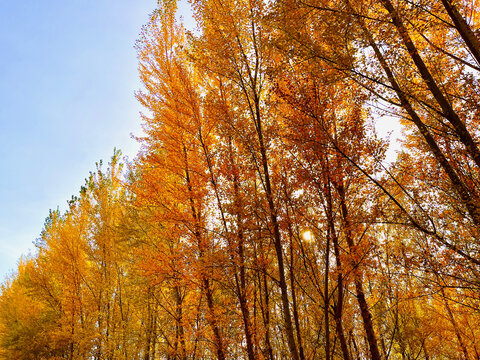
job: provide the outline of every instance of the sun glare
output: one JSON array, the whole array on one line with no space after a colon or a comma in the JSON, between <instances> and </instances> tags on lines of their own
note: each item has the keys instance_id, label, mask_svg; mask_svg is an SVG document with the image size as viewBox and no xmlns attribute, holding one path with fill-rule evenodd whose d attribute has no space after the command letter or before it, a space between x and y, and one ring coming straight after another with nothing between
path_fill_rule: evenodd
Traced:
<instances>
[{"instance_id":1,"label":"sun glare","mask_svg":"<svg viewBox=\"0 0 480 360\"><path fill-rule=\"evenodd\" d=\"M304 230L301 235L303 240L309 242L311 242L314 238L314 236L311 230Z\"/></svg>"}]
</instances>

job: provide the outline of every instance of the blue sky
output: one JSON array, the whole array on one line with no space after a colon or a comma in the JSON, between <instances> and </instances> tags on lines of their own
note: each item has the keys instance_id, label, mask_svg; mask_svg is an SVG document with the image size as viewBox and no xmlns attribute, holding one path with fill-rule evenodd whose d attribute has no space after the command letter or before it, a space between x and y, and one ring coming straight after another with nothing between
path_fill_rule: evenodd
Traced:
<instances>
[{"instance_id":1,"label":"blue sky","mask_svg":"<svg viewBox=\"0 0 480 360\"><path fill-rule=\"evenodd\" d=\"M156 5L156 0L0 0L0 238L0 279L15 268L19 257L35 247L31 243L39 236L49 209L66 209L66 201L76 194L99 159L109 160L116 146L126 155L133 159L139 147L129 134L141 134L139 113L141 109L134 97L134 91L139 88L136 53L134 45L143 25Z\"/></svg>"}]
</instances>

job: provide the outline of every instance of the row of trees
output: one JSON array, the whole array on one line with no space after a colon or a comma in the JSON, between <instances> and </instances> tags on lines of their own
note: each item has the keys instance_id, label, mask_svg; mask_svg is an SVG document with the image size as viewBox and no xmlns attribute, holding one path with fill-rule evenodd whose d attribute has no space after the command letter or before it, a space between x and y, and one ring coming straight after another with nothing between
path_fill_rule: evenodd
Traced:
<instances>
[{"instance_id":1,"label":"row of trees","mask_svg":"<svg viewBox=\"0 0 480 360\"><path fill-rule=\"evenodd\" d=\"M136 95L145 108L142 150L125 173L116 151L106 171L100 164L64 214L52 212L37 243L38 253L21 261L17 273L4 283L0 300L0 355L9 359L297 359L474 359L480 357L480 273L480 206L479 95L480 45L477 35L477 4L472 2L389 0L306 0L193 0L192 5L199 30L195 36L175 22L175 2L163 3L153 14L138 43L140 77L145 87ZM384 161L389 141L375 135L375 122L401 120L404 130L401 149L394 163Z\"/></svg>"}]
</instances>

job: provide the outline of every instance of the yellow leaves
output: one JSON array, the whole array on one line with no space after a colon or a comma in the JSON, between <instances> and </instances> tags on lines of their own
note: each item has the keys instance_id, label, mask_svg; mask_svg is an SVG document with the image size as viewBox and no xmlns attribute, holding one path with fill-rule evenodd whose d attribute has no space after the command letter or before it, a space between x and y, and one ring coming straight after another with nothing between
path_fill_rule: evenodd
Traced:
<instances>
[{"instance_id":1,"label":"yellow leaves","mask_svg":"<svg viewBox=\"0 0 480 360\"><path fill-rule=\"evenodd\" d=\"M372 125L379 112L395 111L410 130L412 117L384 105L398 106L399 94L404 94L472 195L476 190L479 172L447 123L411 59L389 17L380 3L358 2L349 6L346 1L285 2L194 0L201 35L187 37L183 28L175 23L175 4L168 2L152 16L137 43L143 89L135 95L148 112L142 118L145 131L142 151L131 166L128 184L123 181L118 151L105 171L100 163L66 213L51 213L33 260L19 267L20 278L3 287L0 302L0 336L3 342L21 334L22 341L41 331L34 349L25 344L27 352L50 344L67 358L100 358L221 358L223 349L229 358L291 358L285 341L290 338L290 348L302 346L306 360L340 349L329 340L346 338L351 357L368 358L377 340L396 357L456 358L461 352L461 336L470 352L476 344L478 316L463 309L479 309L476 268L453 247L445 251L445 241L473 256L478 252L477 233L441 167L415 129L409 132L395 166L383 164L387 141L376 137ZM476 78L463 72L467 55L454 31L444 26L438 4L396 2L413 41L439 85L471 130L478 121ZM401 91L396 91L372 45L377 44ZM3 357L19 358L11 346Z\"/></svg>"}]
</instances>

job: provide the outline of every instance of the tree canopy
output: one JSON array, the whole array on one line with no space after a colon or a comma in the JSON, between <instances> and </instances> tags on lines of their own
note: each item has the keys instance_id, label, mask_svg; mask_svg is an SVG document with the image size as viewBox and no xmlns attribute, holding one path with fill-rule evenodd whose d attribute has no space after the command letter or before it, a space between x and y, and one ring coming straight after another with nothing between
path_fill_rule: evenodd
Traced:
<instances>
[{"instance_id":1,"label":"tree canopy","mask_svg":"<svg viewBox=\"0 0 480 360\"><path fill-rule=\"evenodd\" d=\"M124 165L117 149L106 167L99 163L65 213L51 211L36 245L36 253L20 260L17 272L2 285L0 299L0 359L219 359L273 360L278 359L476 359L480 357L480 82L480 51L478 3L446 0L359 0L191 0L198 31L189 33L176 18L176 2L160 2L138 40L139 73L143 86L135 95L146 111L140 116L146 134L138 139L143 147L135 160ZM390 139L378 136L375 125L380 122L401 122L403 132L395 160L386 157Z\"/></svg>"}]
</instances>

